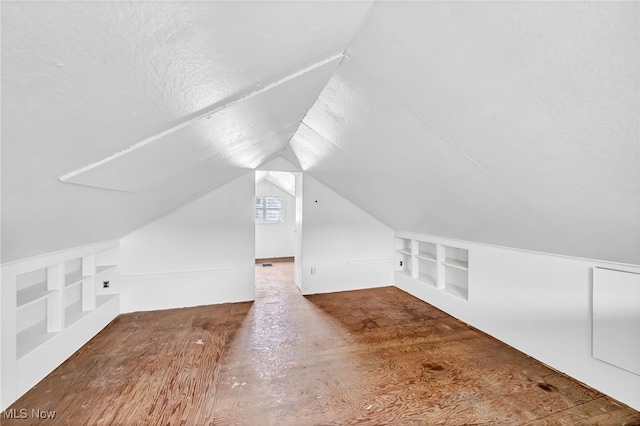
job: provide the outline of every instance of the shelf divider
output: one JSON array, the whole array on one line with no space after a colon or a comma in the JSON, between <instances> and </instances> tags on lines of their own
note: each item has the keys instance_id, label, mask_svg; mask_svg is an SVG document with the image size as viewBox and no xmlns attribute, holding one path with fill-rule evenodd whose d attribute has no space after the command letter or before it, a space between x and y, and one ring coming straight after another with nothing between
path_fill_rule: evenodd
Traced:
<instances>
[{"instance_id":1,"label":"shelf divider","mask_svg":"<svg viewBox=\"0 0 640 426\"><path fill-rule=\"evenodd\" d=\"M47 301L47 332L58 332L62 330L64 326L64 308L62 296L62 291L65 281L65 267L64 263L61 263L47 267L47 288L51 293Z\"/></svg>"}]
</instances>

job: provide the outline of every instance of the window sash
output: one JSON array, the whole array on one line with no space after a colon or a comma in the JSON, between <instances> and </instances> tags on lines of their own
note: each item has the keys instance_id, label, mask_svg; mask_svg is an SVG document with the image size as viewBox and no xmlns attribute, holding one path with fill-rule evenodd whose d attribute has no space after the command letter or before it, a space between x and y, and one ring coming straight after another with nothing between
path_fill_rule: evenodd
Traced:
<instances>
[{"instance_id":1,"label":"window sash","mask_svg":"<svg viewBox=\"0 0 640 426\"><path fill-rule=\"evenodd\" d=\"M282 197L266 196L261 196L259 197L255 197L255 219L256 223L280 223L284 221L283 212L283 207L284 201Z\"/></svg>"}]
</instances>

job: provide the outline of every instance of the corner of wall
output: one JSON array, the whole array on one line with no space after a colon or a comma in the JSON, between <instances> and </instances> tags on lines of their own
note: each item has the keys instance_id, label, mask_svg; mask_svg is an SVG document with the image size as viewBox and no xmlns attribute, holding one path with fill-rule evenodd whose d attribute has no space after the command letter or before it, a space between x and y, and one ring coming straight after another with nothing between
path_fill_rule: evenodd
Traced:
<instances>
[{"instance_id":1,"label":"corner of wall","mask_svg":"<svg viewBox=\"0 0 640 426\"><path fill-rule=\"evenodd\" d=\"M121 241L121 295L123 312L160 309L253 300L255 279L254 275L255 241L254 204L255 182L254 173L250 172L206 194L201 197L125 236Z\"/></svg>"},{"instance_id":2,"label":"corner of wall","mask_svg":"<svg viewBox=\"0 0 640 426\"><path fill-rule=\"evenodd\" d=\"M304 267L302 271L303 293L308 294L360 289L393 285L393 230L385 225L311 176L305 175L303 183L303 207L304 215L303 224L302 255L304 259Z\"/></svg>"}]
</instances>

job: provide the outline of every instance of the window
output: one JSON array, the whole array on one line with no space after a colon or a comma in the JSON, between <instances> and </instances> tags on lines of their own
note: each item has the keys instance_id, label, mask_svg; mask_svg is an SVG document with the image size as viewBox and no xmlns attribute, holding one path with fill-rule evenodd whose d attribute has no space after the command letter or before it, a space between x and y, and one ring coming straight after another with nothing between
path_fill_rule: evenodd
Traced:
<instances>
[{"instance_id":1,"label":"window","mask_svg":"<svg viewBox=\"0 0 640 426\"><path fill-rule=\"evenodd\" d=\"M255 223L279 223L283 222L283 198L275 196L263 196L255 198Z\"/></svg>"}]
</instances>

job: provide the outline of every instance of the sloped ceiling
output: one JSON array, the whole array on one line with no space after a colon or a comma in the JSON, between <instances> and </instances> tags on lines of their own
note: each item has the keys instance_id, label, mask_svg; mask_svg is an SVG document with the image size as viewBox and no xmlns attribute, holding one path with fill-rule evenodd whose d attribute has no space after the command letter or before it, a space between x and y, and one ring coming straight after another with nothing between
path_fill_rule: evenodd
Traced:
<instances>
[{"instance_id":1,"label":"sloped ceiling","mask_svg":"<svg viewBox=\"0 0 640 426\"><path fill-rule=\"evenodd\" d=\"M3 262L122 235L247 172L283 149L339 62L340 58L372 3L366 2L11 2L2 2L2 258ZM64 176L79 185L59 181ZM69 173L85 170L71 178Z\"/></svg>"},{"instance_id":2,"label":"sloped ceiling","mask_svg":"<svg viewBox=\"0 0 640 426\"><path fill-rule=\"evenodd\" d=\"M377 2L2 2L2 262L121 235L252 169L282 156L396 230L408 230L518 248L640 264L640 83L639 7L637 2Z\"/></svg>"},{"instance_id":3,"label":"sloped ceiling","mask_svg":"<svg viewBox=\"0 0 640 426\"><path fill-rule=\"evenodd\" d=\"M505 246L630 263L640 263L639 39L639 3L547 2L376 2L336 73L302 123L291 144L305 170L395 229L416 231Z\"/></svg>"},{"instance_id":4,"label":"sloped ceiling","mask_svg":"<svg viewBox=\"0 0 640 426\"><path fill-rule=\"evenodd\" d=\"M160 137L155 137L81 170L69 177L63 177L62 181L104 188L135 192L168 178L205 159L214 167L221 162L244 168L254 168L272 154L285 148L311 104L334 72L340 60L336 58L309 69L284 82L275 84L254 96L244 96L236 101L218 108L214 114L205 113L193 120L188 120L184 125L162 133Z\"/></svg>"},{"instance_id":5,"label":"sloped ceiling","mask_svg":"<svg viewBox=\"0 0 640 426\"><path fill-rule=\"evenodd\" d=\"M295 196L295 176L291 172L281 171L270 171L258 170L255 177L256 185L263 181L268 181L293 196Z\"/></svg>"}]
</instances>

